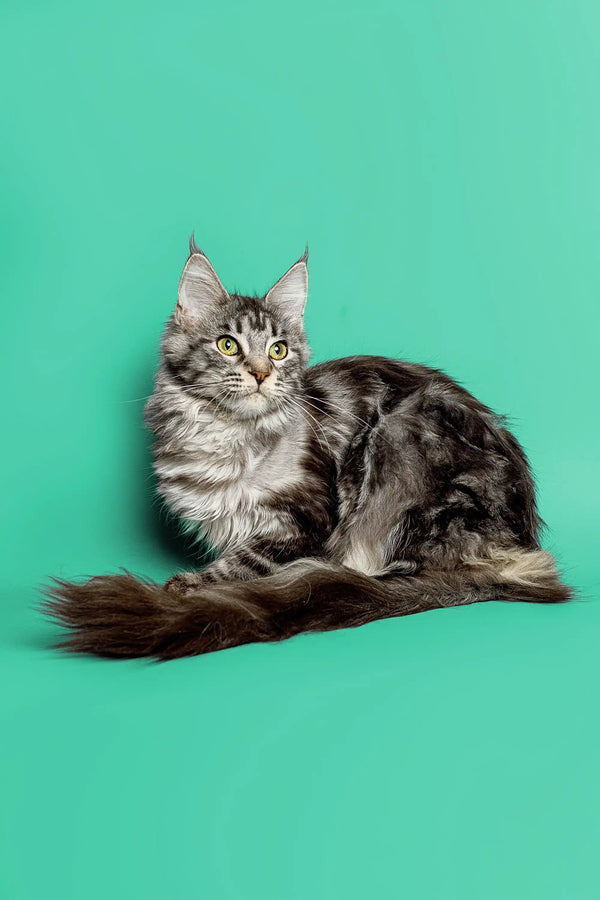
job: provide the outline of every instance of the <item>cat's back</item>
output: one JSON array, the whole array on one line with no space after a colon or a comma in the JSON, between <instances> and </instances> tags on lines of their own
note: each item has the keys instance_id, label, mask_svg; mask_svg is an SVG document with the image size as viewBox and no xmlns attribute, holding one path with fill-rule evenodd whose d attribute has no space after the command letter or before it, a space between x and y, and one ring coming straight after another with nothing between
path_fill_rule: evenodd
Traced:
<instances>
[{"instance_id":1,"label":"cat's back","mask_svg":"<svg viewBox=\"0 0 600 900\"><path fill-rule=\"evenodd\" d=\"M388 411L417 392L444 395L446 402L454 402L468 406L474 411L489 414L490 410L453 379L440 370L420 364L386 357L361 355L341 358L316 364L308 368L306 375L306 389L325 401L335 405L350 400L365 405L379 405L383 402Z\"/></svg>"},{"instance_id":2,"label":"cat's back","mask_svg":"<svg viewBox=\"0 0 600 900\"><path fill-rule=\"evenodd\" d=\"M364 384L374 379L391 383L404 382L408 388L417 386L425 380L438 375L443 375L440 371L420 364L394 358L374 355L352 355L311 365L307 370L308 378L320 381L330 379L339 380L348 380Z\"/></svg>"},{"instance_id":3,"label":"cat's back","mask_svg":"<svg viewBox=\"0 0 600 900\"><path fill-rule=\"evenodd\" d=\"M371 429L379 422L392 418L400 427L411 430L415 436L430 433L436 441L454 441L458 435L484 450L493 450L524 464L523 452L513 435L506 429L503 416L497 414L442 371L420 364L378 356L352 356L316 364L307 370L305 384L306 396L314 409L322 414L330 427L346 430L348 439L367 426Z\"/></svg>"}]
</instances>

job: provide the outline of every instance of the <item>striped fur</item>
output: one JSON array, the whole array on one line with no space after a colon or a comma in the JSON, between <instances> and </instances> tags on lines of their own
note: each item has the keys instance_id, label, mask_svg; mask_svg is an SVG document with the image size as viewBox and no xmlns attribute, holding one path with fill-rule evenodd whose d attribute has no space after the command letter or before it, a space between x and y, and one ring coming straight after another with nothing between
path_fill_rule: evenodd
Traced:
<instances>
[{"instance_id":1,"label":"striped fur","mask_svg":"<svg viewBox=\"0 0 600 900\"><path fill-rule=\"evenodd\" d=\"M302 322L308 282L306 253L262 298L228 294L205 255L193 244L180 284L178 304L165 329L155 390L146 407L145 420L155 436L155 470L160 494L187 527L205 536L218 554L215 561L199 572L177 574L162 586L125 575L100 577L81 584L58 581L49 591L49 612L68 628L67 649L112 656L156 656L164 658L200 653L253 641L279 640L302 631L359 625L374 619L490 599L556 602L568 599L571 591L561 581L551 556L540 548L534 485L524 452L500 418L442 372L406 362L377 357L352 357L308 367L309 350ZM235 354L225 355L217 343L224 335ZM269 349L286 345L286 357L277 360Z\"/></svg>"}]
</instances>

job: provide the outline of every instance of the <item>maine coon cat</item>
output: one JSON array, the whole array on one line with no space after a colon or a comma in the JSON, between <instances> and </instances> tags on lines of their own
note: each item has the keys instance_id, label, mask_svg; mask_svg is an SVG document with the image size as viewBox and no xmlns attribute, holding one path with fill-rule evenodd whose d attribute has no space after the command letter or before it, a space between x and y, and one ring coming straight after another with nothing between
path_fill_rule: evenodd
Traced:
<instances>
[{"instance_id":1,"label":"maine coon cat","mask_svg":"<svg viewBox=\"0 0 600 900\"><path fill-rule=\"evenodd\" d=\"M358 356L308 366L309 350L302 320L308 285L307 254L298 260L262 298L227 293L209 261L191 239L175 310L165 328L154 392L145 408L145 421L155 437L155 469L160 495L186 525L201 530L219 556L202 571L174 575L164 586L126 574L101 576L80 584L57 580L49 591L48 611L69 630L63 646L70 650L114 657L182 657L256 641L275 641L303 632L357 626L378 619L486 600L557 602L570 598L549 553L541 549L534 486L524 452L498 416L442 372L416 364L380 357Z\"/></svg>"}]
</instances>

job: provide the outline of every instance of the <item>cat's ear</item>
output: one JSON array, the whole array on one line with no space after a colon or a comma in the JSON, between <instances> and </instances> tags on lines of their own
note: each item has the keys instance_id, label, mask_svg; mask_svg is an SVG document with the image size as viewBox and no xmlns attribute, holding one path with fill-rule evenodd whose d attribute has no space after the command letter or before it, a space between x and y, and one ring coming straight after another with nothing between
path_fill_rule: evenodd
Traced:
<instances>
[{"instance_id":1,"label":"cat's ear","mask_svg":"<svg viewBox=\"0 0 600 900\"><path fill-rule=\"evenodd\" d=\"M308 286L308 270L307 266L308 252L308 247L302 256L276 283L268 292L265 298L265 303L278 311L276 312L293 324L301 322L307 298Z\"/></svg>"},{"instance_id":2,"label":"cat's ear","mask_svg":"<svg viewBox=\"0 0 600 900\"><path fill-rule=\"evenodd\" d=\"M208 312L227 301L229 296L208 259L197 247L190 242L191 254L187 261L180 280L178 298L175 314L176 321L182 325L192 325L200 319Z\"/></svg>"}]
</instances>

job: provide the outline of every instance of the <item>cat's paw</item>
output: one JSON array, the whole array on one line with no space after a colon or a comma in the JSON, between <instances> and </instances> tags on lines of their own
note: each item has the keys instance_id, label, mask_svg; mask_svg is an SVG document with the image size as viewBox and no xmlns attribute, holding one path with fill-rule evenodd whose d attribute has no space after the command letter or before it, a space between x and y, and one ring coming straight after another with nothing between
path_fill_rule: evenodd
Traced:
<instances>
[{"instance_id":1,"label":"cat's paw","mask_svg":"<svg viewBox=\"0 0 600 900\"><path fill-rule=\"evenodd\" d=\"M201 573L180 573L173 576L165 582L164 587L168 593L183 596L193 593L202 585L203 581Z\"/></svg>"}]
</instances>

